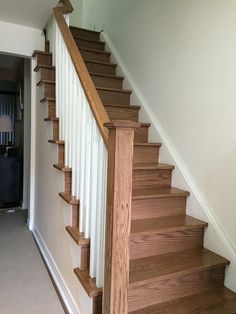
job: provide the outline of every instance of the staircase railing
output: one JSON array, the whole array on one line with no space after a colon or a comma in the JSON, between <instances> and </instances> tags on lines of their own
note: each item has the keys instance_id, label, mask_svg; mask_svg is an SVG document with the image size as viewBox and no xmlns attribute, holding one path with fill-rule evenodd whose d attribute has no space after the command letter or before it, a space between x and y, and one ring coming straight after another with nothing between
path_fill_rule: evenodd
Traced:
<instances>
[{"instance_id":1,"label":"staircase railing","mask_svg":"<svg viewBox=\"0 0 236 314\"><path fill-rule=\"evenodd\" d=\"M64 13L70 13L70 10L63 9L59 7L54 9L54 14L48 24L47 29L48 38L50 41L50 48L53 55L53 64L56 69L56 114L59 119L59 139L64 141L65 162L64 166L72 169L72 197L79 199L79 229L80 233L84 233L84 238L90 238L90 276L96 279L97 287L103 287L104 269L104 250L105 228L106 195L107 177L107 153L108 131L104 126L104 122L109 122L109 119L88 72L68 27L68 15L64 16Z\"/></svg>"},{"instance_id":2,"label":"staircase railing","mask_svg":"<svg viewBox=\"0 0 236 314\"><path fill-rule=\"evenodd\" d=\"M47 26L47 35L50 42L50 47L53 54L53 63L56 68L56 114L60 121L59 140L64 141L65 151L65 167L72 168L72 197L79 199L79 231L84 234L84 238L90 238L90 264L89 271L92 278L96 277L97 288L104 287L103 313L127 313L128 307L129 259L129 244L131 212L132 178L132 169L134 130L139 124L129 121L120 121L110 122L109 118L93 83L68 26L68 15L73 9L68 0L63 0L61 5L54 9L54 13ZM108 172L107 171L108 157L109 161ZM105 217L107 221L105 226Z\"/></svg>"}]
</instances>

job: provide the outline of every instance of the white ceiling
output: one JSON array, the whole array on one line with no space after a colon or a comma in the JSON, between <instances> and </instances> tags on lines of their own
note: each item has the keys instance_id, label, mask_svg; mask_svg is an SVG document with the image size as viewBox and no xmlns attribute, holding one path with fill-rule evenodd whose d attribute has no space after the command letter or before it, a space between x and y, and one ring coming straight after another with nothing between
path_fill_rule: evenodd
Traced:
<instances>
[{"instance_id":1,"label":"white ceiling","mask_svg":"<svg viewBox=\"0 0 236 314\"><path fill-rule=\"evenodd\" d=\"M52 12L53 7L55 7L59 1L57 0L0 0L0 19L1 21L28 26L30 27L42 29L45 25Z\"/></svg>"}]
</instances>

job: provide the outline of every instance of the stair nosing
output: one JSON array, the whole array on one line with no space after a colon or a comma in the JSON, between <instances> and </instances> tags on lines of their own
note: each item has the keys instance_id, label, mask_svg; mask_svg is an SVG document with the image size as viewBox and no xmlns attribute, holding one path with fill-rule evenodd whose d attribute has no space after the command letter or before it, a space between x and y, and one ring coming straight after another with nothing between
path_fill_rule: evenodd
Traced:
<instances>
[{"instance_id":1,"label":"stair nosing","mask_svg":"<svg viewBox=\"0 0 236 314\"><path fill-rule=\"evenodd\" d=\"M96 89L99 90L109 91L113 92L122 93L131 94L132 92L131 90L119 89L107 87L102 87L96 86Z\"/></svg>"},{"instance_id":2,"label":"stair nosing","mask_svg":"<svg viewBox=\"0 0 236 314\"><path fill-rule=\"evenodd\" d=\"M71 237L78 245L82 247L86 247L90 245L90 239L88 239L84 238L84 235L80 233L78 233L78 239L76 236L74 232L72 227L70 226L66 226L65 228L68 233Z\"/></svg>"},{"instance_id":3,"label":"stair nosing","mask_svg":"<svg viewBox=\"0 0 236 314\"><path fill-rule=\"evenodd\" d=\"M176 192L167 193L161 192L163 193L144 194L143 196L140 190L140 195L132 195L132 200L150 199L165 198L183 197L185 196L186 197L190 195L191 194L187 191L182 190L178 189L175 189ZM136 189L132 191L137 191L140 189ZM180 192L177 192L178 191Z\"/></svg>"},{"instance_id":4,"label":"stair nosing","mask_svg":"<svg viewBox=\"0 0 236 314\"><path fill-rule=\"evenodd\" d=\"M144 164L143 166L139 165L138 166L136 165L133 166L133 171L148 170L174 170L176 166L162 163L157 163L157 165L152 165Z\"/></svg>"},{"instance_id":5,"label":"stair nosing","mask_svg":"<svg viewBox=\"0 0 236 314\"><path fill-rule=\"evenodd\" d=\"M72 172L72 168L67 167L63 165L58 164L54 164L53 167L58 170L62 172L67 172L71 173Z\"/></svg>"},{"instance_id":6,"label":"stair nosing","mask_svg":"<svg viewBox=\"0 0 236 314\"><path fill-rule=\"evenodd\" d=\"M205 222L198 219L194 219L198 222L196 224L190 223L183 225L170 226L164 227L157 227L156 229L152 228L151 230L140 231L132 232L132 226L131 229L131 239L133 236L142 235L147 235L163 233L167 233L171 232L189 230L206 228L208 225L209 224ZM137 219L132 221L131 225L136 221L140 221L140 223L142 223L147 220L150 220L150 218L146 219ZM191 216L185 215L186 217L190 217ZM171 220L171 217L169 217L167 218Z\"/></svg>"},{"instance_id":7,"label":"stair nosing","mask_svg":"<svg viewBox=\"0 0 236 314\"><path fill-rule=\"evenodd\" d=\"M69 194L64 192L60 192L59 195L64 201L71 205L77 205L79 204L79 200L76 199Z\"/></svg>"},{"instance_id":8,"label":"stair nosing","mask_svg":"<svg viewBox=\"0 0 236 314\"><path fill-rule=\"evenodd\" d=\"M32 57L36 57L37 54L41 54L45 55L52 56L52 53L51 52L47 52L38 50L35 50L32 55Z\"/></svg>"},{"instance_id":9,"label":"stair nosing","mask_svg":"<svg viewBox=\"0 0 236 314\"><path fill-rule=\"evenodd\" d=\"M124 108L128 109L126 108L133 109L141 109L141 106L131 105L114 104L113 104L104 103L102 104L106 107L115 107L120 108Z\"/></svg>"},{"instance_id":10,"label":"stair nosing","mask_svg":"<svg viewBox=\"0 0 236 314\"><path fill-rule=\"evenodd\" d=\"M70 25L69 28L71 28L78 29L82 31L94 33L99 34L101 33L98 31L91 30L80 27L75 27L77 26Z\"/></svg>"},{"instance_id":11,"label":"stair nosing","mask_svg":"<svg viewBox=\"0 0 236 314\"><path fill-rule=\"evenodd\" d=\"M43 121L49 122L50 121L59 122L59 118L55 117L48 117L43 119L45 120Z\"/></svg>"},{"instance_id":12,"label":"stair nosing","mask_svg":"<svg viewBox=\"0 0 236 314\"><path fill-rule=\"evenodd\" d=\"M87 63L85 62L89 63L93 63L102 65L107 66L113 67L117 67L117 64L106 62L99 61L91 59L88 59L87 58L83 59L84 62Z\"/></svg>"},{"instance_id":13,"label":"stair nosing","mask_svg":"<svg viewBox=\"0 0 236 314\"><path fill-rule=\"evenodd\" d=\"M34 68L34 72L36 72L41 68L45 68L53 70L55 70L55 66L46 65L40 64L39 64Z\"/></svg>"},{"instance_id":14,"label":"stair nosing","mask_svg":"<svg viewBox=\"0 0 236 314\"><path fill-rule=\"evenodd\" d=\"M82 50L92 52L99 54L108 55L110 56L112 54L110 52L104 51L93 49L83 47L79 47L79 50Z\"/></svg>"},{"instance_id":15,"label":"stair nosing","mask_svg":"<svg viewBox=\"0 0 236 314\"><path fill-rule=\"evenodd\" d=\"M42 84L48 84L53 85L57 84L55 82L55 80L41 80L35 85L40 86L44 85Z\"/></svg>"},{"instance_id":16,"label":"stair nosing","mask_svg":"<svg viewBox=\"0 0 236 314\"><path fill-rule=\"evenodd\" d=\"M73 38L76 40L81 40L93 43L99 44L103 46L105 46L105 42L98 40L99 41L95 40L87 39L79 36L73 35ZM80 47L79 48L80 50Z\"/></svg>"},{"instance_id":17,"label":"stair nosing","mask_svg":"<svg viewBox=\"0 0 236 314\"><path fill-rule=\"evenodd\" d=\"M142 143L136 142L138 143L134 143L134 146L139 146L154 147L160 147L163 145L160 143L148 143L150 142L146 143L147 142Z\"/></svg>"},{"instance_id":18,"label":"stair nosing","mask_svg":"<svg viewBox=\"0 0 236 314\"><path fill-rule=\"evenodd\" d=\"M88 296L91 297L95 297L101 295L103 290L102 288L93 288L90 290L89 291L88 286L85 285L84 280L81 280L80 276L86 273L87 277L88 276L90 275L86 272L88 271L82 270L78 267L74 269L74 273L75 273L78 279L85 290ZM90 278L94 281L94 284L96 284L94 279Z\"/></svg>"},{"instance_id":19,"label":"stair nosing","mask_svg":"<svg viewBox=\"0 0 236 314\"><path fill-rule=\"evenodd\" d=\"M94 72L89 71L89 74L92 76L99 76L109 78L123 80L124 78L123 76L119 76L115 75L106 74Z\"/></svg>"},{"instance_id":20,"label":"stair nosing","mask_svg":"<svg viewBox=\"0 0 236 314\"><path fill-rule=\"evenodd\" d=\"M55 140L52 139L48 140L48 143L53 144L63 145L66 143L62 140Z\"/></svg>"},{"instance_id":21,"label":"stair nosing","mask_svg":"<svg viewBox=\"0 0 236 314\"><path fill-rule=\"evenodd\" d=\"M45 97L41 99L40 102L41 103L47 102L48 101L55 102L55 98L53 97Z\"/></svg>"},{"instance_id":22,"label":"stair nosing","mask_svg":"<svg viewBox=\"0 0 236 314\"><path fill-rule=\"evenodd\" d=\"M222 257L222 261L214 264L201 266L196 266L187 268L182 270L156 276L151 277L146 279L142 279L135 281L130 282L129 285L130 288L134 287L141 286L145 284L153 282L157 280L170 279L177 276L181 276L192 273L195 273L207 270L220 268L229 265L229 261ZM203 250L205 250L213 254L218 255L203 248ZM179 254L183 253L180 250ZM193 251L191 250L185 250L188 251ZM168 255L168 254L169 253L165 254Z\"/></svg>"}]
</instances>

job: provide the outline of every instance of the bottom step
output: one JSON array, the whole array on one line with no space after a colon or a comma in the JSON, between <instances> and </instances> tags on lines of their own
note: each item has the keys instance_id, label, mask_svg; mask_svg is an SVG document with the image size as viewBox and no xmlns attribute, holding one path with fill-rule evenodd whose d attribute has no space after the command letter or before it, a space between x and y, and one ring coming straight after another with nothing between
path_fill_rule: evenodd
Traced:
<instances>
[{"instance_id":1,"label":"bottom step","mask_svg":"<svg viewBox=\"0 0 236 314\"><path fill-rule=\"evenodd\" d=\"M179 299L154 306L152 306L135 311L129 312L129 314L194 314L236 314L236 294L224 287L221 287L210 290L206 290L200 293L185 297Z\"/></svg>"}]
</instances>

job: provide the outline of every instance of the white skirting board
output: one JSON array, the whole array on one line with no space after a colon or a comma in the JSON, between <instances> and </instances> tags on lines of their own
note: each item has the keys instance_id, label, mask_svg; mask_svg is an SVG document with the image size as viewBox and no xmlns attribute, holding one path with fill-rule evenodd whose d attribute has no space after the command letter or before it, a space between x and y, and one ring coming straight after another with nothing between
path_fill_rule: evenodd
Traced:
<instances>
[{"instance_id":1,"label":"white skirting board","mask_svg":"<svg viewBox=\"0 0 236 314\"><path fill-rule=\"evenodd\" d=\"M46 263L55 283L64 302L66 306L66 307L70 314L81 314L81 313L68 288L56 264L45 243L37 228L33 228L33 234L37 243Z\"/></svg>"},{"instance_id":2,"label":"white skirting board","mask_svg":"<svg viewBox=\"0 0 236 314\"><path fill-rule=\"evenodd\" d=\"M106 44L107 50L111 52L112 62L116 62L118 66L119 75L123 75L128 84L131 88L133 93L138 101L138 105L140 105L148 117L152 125L159 136L162 142L165 146L171 157L174 161L176 167L181 173L189 188L191 193L196 199L201 208L205 214L210 224L213 228L221 241L223 246L227 253L228 257L235 265L236 263L236 248L234 244L228 235L225 229L219 220L211 206L203 194L200 188L197 184L186 165L184 161L180 156L174 145L168 136L165 130L156 116L151 107L151 106L145 98L140 89L136 83L132 75L129 71L124 61L120 55L106 30L103 25L99 30L101 32L101 36L103 40Z\"/></svg>"}]
</instances>

